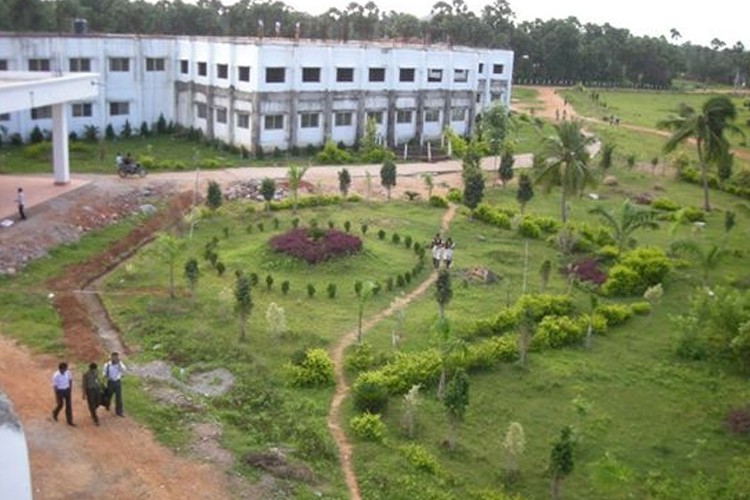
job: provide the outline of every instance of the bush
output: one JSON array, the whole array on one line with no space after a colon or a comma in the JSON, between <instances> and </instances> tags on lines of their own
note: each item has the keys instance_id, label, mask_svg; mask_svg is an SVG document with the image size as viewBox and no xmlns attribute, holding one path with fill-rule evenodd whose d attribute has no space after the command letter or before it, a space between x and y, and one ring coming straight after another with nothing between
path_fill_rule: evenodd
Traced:
<instances>
[{"instance_id":1,"label":"bush","mask_svg":"<svg viewBox=\"0 0 750 500\"><path fill-rule=\"evenodd\" d=\"M353 402L356 409L361 412L378 413L382 413L385 409L387 405L389 396L389 389L387 385L385 377L376 372L367 372L358 376L352 388L353 396Z\"/></svg>"},{"instance_id":2,"label":"bush","mask_svg":"<svg viewBox=\"0 0 750 500\"><path fill-rule=\"evenodd\" d=\"M632 314L632 311L630 307L626 305L612 304L600 304L595 310L596 313L604 317L608 326L617 326L626 322Z\"/></svg>"},{"instance_id":3,"label":"bush","mask_svg":"<svg viewBox=\"0 0 750 500\"><path fill-rule=\"evenodd\" d=\"M585 258L567 266L564 271L568 277L572 277L581 282L587 282L598 286L605 282L607 278L606 273L600 269L597 260L590 258Z\"/></svg>"},{"instance_id":4,"label":"bush","mask_svg":"<svg viewBox=\"0 0 750 500\"><path fill-rule=\"evenodd\" d=\"M610 269L607 280L602 287L602 294L610 296L624 296L639 295L645 291L640 289L641 280L637 272L629 267L621 264L617 264Z\"/></svg>"},{"instance_id":5,"label":"bush","mask_svg":"<svg viewBox=\"0 0 750 500\"><path fill-rule=\"evenodd\" d=\"M382 229L378 231L378 239L380 240L384 240L386 236L386 232Z\"/></svg>"},{"instance_id":6,"label":"bush","mask_svg":"<svg viewBox=\"0 0 750 500\"><path fill-rule=\"evenodd\" d=\"M510 230L512 226L511 221L511 217L499 210L492 207L486 203L482 203L472 211L472 217L478 220L499 228Z\"/></svg>"},{"instance_id":7,"label":"bush","mask_svg":"<svg viewBox=\"0 0 750 500\"><path fill-rule=\"evenodd\" d=\"M287 280L286 280L282 282L281 287L281 291L283 295L287 295L290 289L290 282Z\"/></svg>"},{"instance_id":8,"label":"bush","mask_svg":"<svg viewBox=\"0 0 750 500\"><path fill-rule=\"evenodd\" d=\"M630 308L632 313L638 315L647 315L651 313L652 307L650 303L644 301L642 302L631 303Z\"/></svg>"},{"instance_id":9,"label":"bush","mask_svg":"<svg viewBox=\"0 0 750 500\"><path fill-rule=\"evenodd\" d=\"M292 380L293 385L302 387L325 386L333 385L334 379L333 363L325 350L318 348L311 348L306 351L305 356L301 363L297 365L290 363L288 366Z\"/></svg>"},{"instance_id":10,"label":"bush","mask_svg":"<svg viewBox=\"0 0 750 500\"><path fill-rule=\"evenodd\" d=\"M334 283L329 283L326 289L327 295L329 299L333 299L336 297L337 285Z\"/></svg>"},{"instance_id":11,"label":"bush","mask_svg":"<svg viewBox=\"0 0 750 500\"><path fill-rule=\"evenodd\" d=\"M672 266L664 251L655 247L643 247L628 252L622 256L620 263L611 268L609 276L602 289L604 295L619 296L642 295L646 289L664 281Z\"/></svg>"},{"instance_id":12,"label":"bush","mask_svg":"<svg viewBox=\"0 0 750 500\"><path fill-rule=\"evenodd\" d=\"M399 274L396 278L396 286L399 288L403 288L405 285L405 279L403 275Z\"/></svg>"},{"instance_id":13,"label":"bush","mask_svg":"<svg viewBox=\"0 0 750 500\"><path fill-rule=\"evenodd\" d=\"M351 230L351 222L348 220L344 222L344 228L347 233L349 233Z\"/></svg>"},{"instance_id":14,"label":"bush","mask_svg":"<svg viewBox=\"0 0 750 500\"><path fill-rule=\"evenodd\" d=\"M362 224L361 225L361 232L363 236L366 235L366 234L368 230L368 224L364 223Z\"/></svg>"},{"instance_id":15,"label":"bush","mask_svg":"<svg viewBox=\"0 0 750 500\"><path fill-rule=\"evenodd\" d=\"M706 214L702 209L695 207L684 207L682 212L682 216L688 221L692 223L693 222L705 222L705 218Z\"/></svg>"},{"instance_id":16,"label":"bush","mask_svg":"<svg viewBox=\"0 0 750 500\"><path fill-rule=\"evenodd\" d=\"M375 363L375 358L372 351L372 346L366 342L362 342L358 344L355 344L351 352L345 359L345 365L347 369L355 373L363 372L363 371L371 369Z\"/></svg>"},{"instance_id":17,"label":"bush","mask_svg":"<svg viewBox=\"0 0 750 500\"><path fill-rule=\"evenodd\" d=\"M384 440L386 427L384 423L382 422L379 414L373 414L366 411L364 414L350 418L350 426L354 434L359 438L366 441L378 442L379 443Z\"/></svg>"},{"instance_id":18,"label":"bush","mask_svg":"<svg viewBox=\"0 0 750 500\"><path fill-rule=\"evenodd\" d=\"M44 135L39 126L35 126L32 130L30 134L29 142L32 144L38 144L43 142L44 140Z\"/></svg>"},{"instance_id":19,"label":"bush","mask_svg":"<svg viewBox=\"0 0 750 500\"><path fill-rule=\"evenodd\" d=\"M336 165L352 163L354 159L352 155L344 149L339 147L332 141L328 140L325 143L322 150L315 155L315 159L318 163L326 165Z\"/></svg>"},{"instance_id":20,"label":"bush","mask_svg":"<svg viewBox=\"0 0 750 500\"><path fill-rule=\"evenodd\" d=\"M404 244L407 249L410 249L412 246L413 240L411 236L409 235L407 235L404 239Z\"/></svg>"},{"instance_id":21,"label":"bush","mask_svg":"<svg viewBox=\"0 0 750 500\"><path fill-rule=\"evenodd\" d=\"M736 408L729 411L725 418L725 425L731 433L745 435L750 434L750 405L740 408Z\"/></svg>"},{"instance_id":22,"label":"bush","mask_svg":"<svg viewBox=\"0 0 750 500\"><path fill-rule=\"evenodd\" d=\"M586 333L588 326L588 322L585 317L572 318L568 316L546 316L540 321L532 338L532 347L537 348L544 348L548 347L555 348L561 347L575 343L581 340Z\"/></svg>"},{"instance_id":23,"label":"bush","mask_svg":"<svg viewBox=\"0 0 750 500\"><path fill-rule=\"evenodd\" d=\"M431 195L428 202L429 206L437 208L446 208L449 206L449 202L444 198L436 195Z\"/></svg>"},{"instance_id":24,"label":"bush","mask_svg":"<svg viewBox=\"0 0 750 500\"><path fill-rule=\"evenodd\" d=\"M391 238L391 242L394 244L399 244L400 242L400 235L397 233L393 233L392 237Z\"/></svg>"},{"instance_id":25,"label":"bush","mask_svg":"<svg viewBox=\"0 0 750 500\"><path fill-rule=\"evenodd\" d=\"M418 444L408 444L399 448L399 450L405 457L407 461L417 469L432 475L441 475L443 471L437 459L430 454L424 447Z\"/></svg>"},{"instance_id":26,"label":"bush","mask_svg":"<svg viewBox=\"0 0 750 500\"><path fill-rule=\"evenodd\" d=\"M657 210L672 212L680 209L680 205L667 198L657 198L651 203L651 207Z\"/></svg>"},{"instance_id":27,"label":"bush","mask_svg":"<svg viewBox=\"0 0 750 500\"><path fill-rule=\"evenodd\" d=\"M463 198L463 194L462 191L456 188L450 188L450 189L446 197L448 201L455 203L462 203Z\"/></svg>"},{"instance_id":28,"label":"bush","mask_svg":"<svg viewBox=\"0 0 750 500\"><path fill-rule=\"evenodd\" d=\"M517 230L519 236L526 238L536 239L540 238L542 232L540 227L532 220L528 218L524 218L519 224Z\"/></svg>"},{"instance_id":29,"label":"bush","mask_svg":"<svg viewBox=\"0 0 750 500\"><path fill-rule=\"evenodd\" d=\"M312 284L307 284L306 290L309 298L313 298L316 292L315 286Z\"/></svg>"}]
</instances>

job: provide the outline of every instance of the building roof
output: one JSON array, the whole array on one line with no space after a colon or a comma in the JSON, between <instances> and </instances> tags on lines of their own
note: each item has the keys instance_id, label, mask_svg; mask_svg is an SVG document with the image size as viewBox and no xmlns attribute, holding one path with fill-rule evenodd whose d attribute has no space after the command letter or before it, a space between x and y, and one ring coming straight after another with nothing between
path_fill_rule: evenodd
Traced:
<instances>
[{"instance_id":1,"label":"building roof","mask_svg":"<svg viewBox=\"0 0 750 500\"><path fill-rule=\"evenodd\" d=\"M71 73L59 74L47 72L2 71L0 75L0 113L5 113L79 100L91 99L99 94L99 73Z\"/></svg>"}]
</instances>

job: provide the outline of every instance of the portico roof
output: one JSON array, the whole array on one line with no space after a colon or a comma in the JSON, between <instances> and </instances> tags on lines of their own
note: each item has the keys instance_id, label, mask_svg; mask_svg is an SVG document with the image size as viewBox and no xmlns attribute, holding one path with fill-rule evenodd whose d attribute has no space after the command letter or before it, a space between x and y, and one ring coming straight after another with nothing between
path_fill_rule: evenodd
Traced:
<instances>
[{"instance_id":1,"label":"portico roof","mask_svg":"<svg viewBox=\"0 0 750 500\"><path fill-rule=\"evenodd\" d=\"M67 73L59 74L48 72L35 72L1 71L0 76L0 113L6 113L74 101L89 100L96 97L99 93L99 73Z\"/></svg>"}]
</instances>

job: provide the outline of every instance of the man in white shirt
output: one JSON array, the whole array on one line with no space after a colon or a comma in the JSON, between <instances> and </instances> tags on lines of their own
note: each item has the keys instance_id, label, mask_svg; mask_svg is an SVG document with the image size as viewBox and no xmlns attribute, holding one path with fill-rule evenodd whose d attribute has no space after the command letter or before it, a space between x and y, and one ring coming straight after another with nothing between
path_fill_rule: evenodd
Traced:
<instances>
[{"instance_id":1,"label":"man in white shirt","mask_svg":"<svg viewBox=\"0 0 750 500\"><path fill-rule=\"evenodd\" d=\"M114 394L115 397L115 411L117 416L124 417L122 397L121 378L125 372L126 368L119 358L119 353L113 352L109 361L104 365L103 374L107 382L107 400L105 406L108 411L110 409L111 399Z\"/></svg>"},{"instance_id":2,"label":"man in white shirt","mask_svg":"<svg viewBox=\"0 0 750 500\"><path fill-rule=\"evenodd\" d=\"M68 368L67 362L60 362L58 369L53 375L52 380L52 384L56 399L56 406L52 412L52 416L55 421L58 421L58 416L64 404L67 424L71 426L76 426L73 422L71 398L72 386L72 376Z\"/></svg>"}]
</instances>

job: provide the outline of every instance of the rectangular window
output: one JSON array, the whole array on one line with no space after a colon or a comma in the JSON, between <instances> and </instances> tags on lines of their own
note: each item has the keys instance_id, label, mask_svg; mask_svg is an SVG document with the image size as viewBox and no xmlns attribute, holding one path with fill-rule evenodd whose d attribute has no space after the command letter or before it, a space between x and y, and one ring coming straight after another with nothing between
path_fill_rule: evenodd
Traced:
<instances>
[{"instance_id":1,"label":"rectangular window","mask_svg":"<svg viewBox=\"0 0 750 500\"><path fill-rule=\"evenodd\" d=\"M52 118L52 106L42 106L44 107L31 108L31 116L32 120L48 119Z\"/></svg>"},{"instance_id":2,"label":"rectangular window","mask_svg":"<svg viewBox=\"0 0 750 500\"><path fill-rule=\"evenodd\" d=\"M219 107L215 108L215 117L217 123L226 124L227 122L227 109L224 107Z\"/></svg>"},{"instance_id":3,"label":"rectangular window","mask_svg":"<svg viewBox=\"0 0 750 500\"><path fill-rule=\"evenodd\" d=\"M10 121L10 113L0 113L0 121Z\"/></svg>"},{"instance_id":4,"label":"rectangular window","mask_svg":"<svg viewBox=\"0 0 750 500\"><path fill-rule=\"evenodd\" d=\"M5 59L0 59L0 71L7 71L8 69L8 61Z\"/></svg>"},{"instance_id":5,"label":"rectangular window","mask_svg":"<svg viewBox=\"0 0 750 500\"><path fill-rule=\"evenodd\" d=\"M217 78L222 79L228 79L228 64L217 64L216 66Z\"/></svg>"},{"instance_id":6,"label":"rectangular window","mask_svg":"<svg viewBox=\"0 0 750 500\"><path fill-rule=\"evenodd\" d=\"M198 62L197 65L197 71L199 76L207 76L207 63L205 62Z\"/></svg>"},{"instance_id":7,"label":"rectangular window","mask_svg":"<svg viewBox=\"0 0 750 500\"><path fill-rule=\"evenodd\" d=\"M109 72L129 72L129 58L114 57L109 59Z\"/></svg>"},{"instance_id":8,"label":"rectangular window","mask_svg":"<svg viewBox=\"0 0 750 500\"><path fill-rule=\"evenodd\" d=\"M187 59L184 59L180 60L180 70L181 74L188 74L189 72L189 62Z\"/></svg>"},{"instance_id":9,"label":"rectangular window","mask_svg":"<svg viewBox=\"0 0 750 500\"><path fill-rule=\"evenodd\" d=\"M50 71L50 59L28 59L28 71Z\"/></svg>"},{"instance_id":10,"label":"rectangular window","mask_svg":"<svg viewBox=\"0 0 750 500\"><path fill-rule=\"evenodd\" d=\"M123 102L109 102L109 112L110 116L114 116L129 115L129 102Z\"/></svg>"},{"instance_id":11,"label":"rectangular window","mask_svg":"<svg viewBox=\"0 0 750 500\"><path fill-rule=\"evenodd\" d=\"M196 116L201 119L207 119L207 105L204 103L196 103Z\"/></svg>"},{"instance_id":12,"label":"rectangular window","mask_svg":"<svg viewBox=\"0 0 750 500\"><path fill-rule=\"evenodd\" d=\"M369 70L369 82L385 82L385 68L375 67L371 67Z\"/></svg>"},{"instance_id":13,"label":"rectangular window","mask_svg":"<svg viewBox=\"0 0 750 500\"><path fill-rule=\"evenodd\" d=\"M476 103L481 103L482 101L482 93L477 93L476 96Z\"/></svg>"},{"instance_id":14,"label":"rectangular window","mask_svg":"<svg viewBox=\"0 0 750 500\"><path fill-rule=\"evenodd\" d=\"M478 73L481 74L484 72L484 63L479 63L478 66Z\"/></svg>"},{"instance_id":15,"label":"rectangular window","mask_svg":"<svg viewBox=\"0 0 750 500\"><path fill-rule=\"evenodd\" d=\"M239 66L238 69L238 80L240 81L249 82L250 80L250 67L248 66Z\"/></svg>"},{"instance_id":16,"label":"rectangular window","mask_svg":"<svg viewBox=\"0 0 750 500\"><path fill-rule=\"evenodd\" d=\"M283 129L284 125L284 115L265 115L264 120L264 128L267 130L279 130Z\"/></svg>"},{"instance_id":17,"label":"rectangular window","mask_svg":"<svg viewBox=\"0 0 750 500\"><path fill-rule=\"evenodd\" d=\"M237 114L237 127L240 128L245 129L249 129L250 123L250 117L249 113L239 112Z\"/></svg>"},{"instance_id":18,"label":"rectangular window","mask_svg":"<svg viewBox=\"0 0 750 500\"><path fill-rule=\"evenodd\" d=\"M399 82L415 82L415 68L400 68L399 75Z\"/></svg>"},{"instance_id":19,"label":"rectangular window","mask_svg":"<svg viewBox=\"0 0 750 500\"><path fill-rule=\"evenodd\" d=\"M440 110L438 109L426 109L424 113L424 122L426 123L430 123L439 122L440 118Z\"/></svg>"},{"instance_id":20,"label":"rectangular window","mask_svg":"<svg viewBox=\"0 0 750 500\"><path fill-rule=\"evenodd\" d=\"M300 128L319 128L319 113L300 113Z\"/></svg>"},{"instance_id":21,"label":"rectangular window","mask_svg":"<svg viewBox=\"0 0 750 500\"><path fill-rule=\"evenodd\" d=\"M399 123L411 123L412 121L412 111L406 110L398 110L396 114L396 122Z\"/></svg>"},{"instance_id":22,"label":"rectangular window","mask_svg":"<svg viewBox=\"0 0 750 500\"><path fill-rule=\"evenodd\" d=\"M336 82L354 82L354 68L337 68L336 73Z\"/></svg>"},{"instance_id":23,"label":"rectangular window","mask_svg":"<svg viewBox=\"0 0 750 500\"><path fill-rule=\"evenodd\" d=\"M266 70L266 83L285 83L285 67L267 67Z\"/></svg>"},{"instance_id":24,"label":"rectangular window","mask_svg":"<svg viewBox=\"0 0 750 500\"><path fill-rule=\"evenodd\" d=\"M302 82L320 82L321 68L317 67L302 67Z\"/></svg>"},{"instance_id":25,"label":"rectangular window","mask_svg":"<svg viewBox=\"0 0 750 500\"><path fill-rule=\"evenodd\" d=\"M463 83L468 81L468 77L469 73L468 69L455 69L454 72L454 82Z\"/></svg>"},{"instance_id":26,"label":"rectangular window","mask_svg":"<svg viewBox=\"0 0 750 500\"><path fill-rule=\"evenodd\" d=\"M334 123L336 127L351 126L352 124L352 112L336 112L334 118Z\"/></svg>"},{"instance_id":27,"label":"rectangular window","mask_svg":"<svg viewBox=\"0 0 750 500\"><path fill-rule=\"evenodd\" d=\"M383 121L383 115L384 115L382 111L373 111L367 113L367 118L368 120L372 120L376 125L382 125Z\"/></svg>"},{"instance_id":28,"label":"rectangular window","mask_svg":"<svg viewBox=\"0 0 750 500\"><path fill-rule=\"evenodd\" d=\"M146 58L146 72L165 71L165 58Z\"/></svg>"},{"instance_id":29,"label":"rectangular window","mask_svg":"<svg viewBox=\"0 0 750 500\"><path fill-rule=\"evenodd\" d=\"M442 80L443 70L441 69L435 68L432 68L428 69L428 76L427 78L428 82L441 82Z\"/></svg>"},{"instance_id":30,"label":"rectangular window","mask_svg":"<svg viewBox=\"0 0 750 500\"><path fill-rule=\"evenodd\" d=\"M494 64L493 67L493 74L502 74L504 70L504 65L502 64Z\"/></svg>"},{"instance_id":31,"label":"rectangular window","mask_svg":"<svg viewBox=\"0 0 750 500\"><path fill-rule=\"evenodd\" d=\"M91 60L88 58L69 58L69 72L91 72Z\"/></svg>"},{"instance_id":32,"label":"rectangular window","mask_svg":"<svg viewBox=\"0 0 750 500\"><path fill-rule=\"evenodd\" d=\"M451 110L451 121L456 122L461 122L465 121L466 115L466 109L464 108L455 108Z\"/></svg>"},{"instance_id":33,"label":"rectangular window","mask_svg":"<svg viewBox=\"0 0 750 500\"><path fill-rule=\"evenodd\" d=\"M72 117L92 117L92 103L72 103Z\"/></svg>"}]
</instances>

